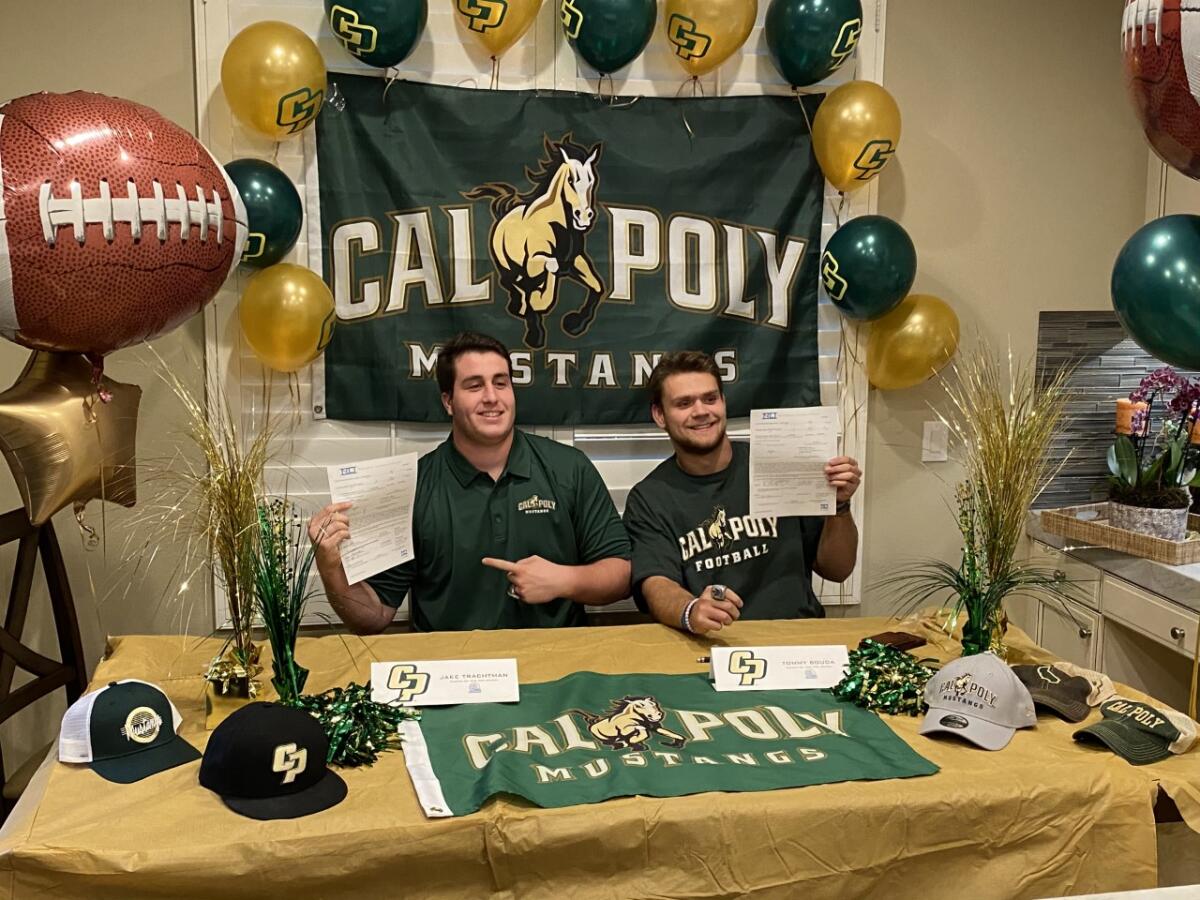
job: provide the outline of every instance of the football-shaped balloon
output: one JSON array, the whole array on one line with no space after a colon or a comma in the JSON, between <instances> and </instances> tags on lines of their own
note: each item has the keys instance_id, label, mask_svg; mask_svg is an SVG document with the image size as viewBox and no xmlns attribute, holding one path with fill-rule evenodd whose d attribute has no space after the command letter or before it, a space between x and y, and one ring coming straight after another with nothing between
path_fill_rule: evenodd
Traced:
<instances>
[{"instance_id":1,"label":"football-shaped balloon","mask_svg":"<svg viewBox=\"0 0 1200 900\"><path fill-rule=\"evenodd\" d=\"M1182 0L1126 0L1122 25L1122 43L1126 81L1129 94L1148 141L1157 154L1172 167L1193 178L1200 178L1200 5Z\"/></svg>"},{"instance_id":2,"label":"football-shaped balloon","mask_svg":"<svg viewBox=\"0 0 1200 900\"><path fill-rule=\"evenodd\" d=\"M148 107L90 92L64 94L41 93L20 98L0 106L0 335L32 349L87 353L93 358L162 335L202 309L212 299L240 258L246 238L246 214L239 196L222 168L195 138Z\"/></svg>"}]
</instances>

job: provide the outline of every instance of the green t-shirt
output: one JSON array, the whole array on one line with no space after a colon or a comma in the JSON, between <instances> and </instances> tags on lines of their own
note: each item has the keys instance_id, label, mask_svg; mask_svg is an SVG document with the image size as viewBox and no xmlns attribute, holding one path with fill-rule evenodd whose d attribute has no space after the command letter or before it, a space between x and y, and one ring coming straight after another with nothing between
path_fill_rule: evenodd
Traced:
<instances>
[{"instance_id":1,"label":"green t-shirt","mask_svg":"<svg viewBox=\"0 0 1200 900\"><path fill-rule=\"evenodd\" d=\"M734 441L732 462L725 470L708 476L692 476L682 471L672 455L633 488L627 500L624 522L633 546L632 575L635 599L641 609L647 609L640 585L647 577L663 575L697 596L714 583L732 588L744 601L741 618L756 619L824 617L824 611L811 588L812 565L825 521L820 517L750 517L749 512L749 446Z\"/></svg>"},{"instance_id":2,"label":"green t-shirt","mask_svg":"<svg viewBox=\"0 0 1200 900\"><path fill-rule=\"evenodd\" d=\"M583 605L561 598L544 604L527 604L508 596L506 573L481 565L483 556L515 561L535 555L563 565L585 565L609 557L630 558L630 543L608 492L597 470L581 451L562 443L516 430L507 465L497 482L470 464L454 446L451 437L419 460L413 522L415 560L366 579L382 601L397 608L411 588L412 626L417 630L458 630L583 625L586 621Z\"/></svg>"}]
</instances>

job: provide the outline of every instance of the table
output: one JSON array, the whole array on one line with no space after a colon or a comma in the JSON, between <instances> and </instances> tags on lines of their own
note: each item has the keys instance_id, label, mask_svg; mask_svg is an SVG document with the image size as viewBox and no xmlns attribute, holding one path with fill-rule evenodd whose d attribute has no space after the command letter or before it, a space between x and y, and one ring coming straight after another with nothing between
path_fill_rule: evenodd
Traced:
<instances>
[{"instance_id":1,"label":"table","mask_svg":"<svg viewBox=\"0 0 1200 900\"><path fill-rule=\"evenodd\" d=\"M236 816L196 782L198 762L125 786L109 784L87 769L48 763L0 835L0 893L18 897L348 897L417 896L782 897L1029 897L1153 887L1157 876L1153 803L1160 786L1174 799L1186 821L1200 831L1200 751L1141 768L1071 741L1074 726L1045 715L998 754L917 735L920 719L890 716L887 721L902 738L942 769L934 777L815 786L762 793L709 793L677 798L619 798L595 805L543 810L514 799L497 799L469 817L428 820L417 805L401 753L388 753L372 768L342 770L351 792L341 805L304 819L261 823ZM518 657L523 682L549 680L576 671L694 673L711 643L658 625L578 629L301 638L297 659L311 669L311 691L366 678L371 659ZM114 637L92 685L131 675L156 682L168 692L185 717L181 735L204 747L202 666L218 642L177 637ZM898 626L894 619L856 619L736 623L718 637L726 644L856 643L862 636ZM1016 630L1010 633L1011 661L1045 661L1045 654ZM946 636L925 625L929 655L950 658L958 649Z\"/></svg>"}]
</instances>

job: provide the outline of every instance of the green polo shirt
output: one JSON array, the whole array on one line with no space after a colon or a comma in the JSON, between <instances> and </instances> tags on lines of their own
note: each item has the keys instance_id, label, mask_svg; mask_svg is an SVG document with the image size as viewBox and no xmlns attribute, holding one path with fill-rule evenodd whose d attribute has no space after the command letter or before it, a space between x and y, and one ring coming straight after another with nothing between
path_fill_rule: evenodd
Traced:
<instances>
[{"instance_id":1,"label":"green polo shirt","mask_svg":"<svg viewBox=\"0 0 1200 900\"><path fill-rule=\"evenodd\" d=\"M586 621L583 605L559 598L544 604L526 604L508 595L507 573L481 565L485 556L515 561L535 555L563 565L586 565L608 557L631 558L631 545L604 482L591 462L579 450L556 441L516 430L507 465L498 480L472 466L455 447L451 437L419 460L413 523L415 560L366 579L382 601L397 608L411 590L412 625L417 630L461 630L583 625Z\"/></svg>"}]
</instances>

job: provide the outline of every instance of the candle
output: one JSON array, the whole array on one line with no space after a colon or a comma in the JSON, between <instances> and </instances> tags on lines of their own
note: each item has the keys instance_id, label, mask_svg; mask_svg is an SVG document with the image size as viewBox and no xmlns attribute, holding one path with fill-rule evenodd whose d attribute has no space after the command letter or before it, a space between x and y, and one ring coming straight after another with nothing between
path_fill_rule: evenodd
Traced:
<instances>
[{"instance_id":1,"label":"candle","mask_svg":"<svg viewBox=\"0 0 1200 900\"><path fill-rule=\"evenodd\" d=\"M1128 435L1132 434L1132 419L1135 412L1140 410L1145 411L1149 406L1144 402L1135 402L1127 398L1119 398L1116 402L1116 433ZM1193 439L1200 436L1194 433Z\"/></svg>"}]
</instances>

